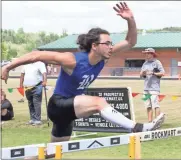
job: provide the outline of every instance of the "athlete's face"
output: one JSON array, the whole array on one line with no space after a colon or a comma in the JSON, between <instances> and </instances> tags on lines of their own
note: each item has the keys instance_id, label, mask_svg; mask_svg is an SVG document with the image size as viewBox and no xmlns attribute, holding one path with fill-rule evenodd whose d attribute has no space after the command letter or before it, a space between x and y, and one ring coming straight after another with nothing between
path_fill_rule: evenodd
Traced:
<instances>
[{"instance_id":1,"label":"athlete's face","mask_svg":"<svg viewBox=\"0 0 181 160\"><path fill-rule=\"evenodd\" d=\"M101 42L97 43L96 53L100 55L100 57L101 55L103 59L109 59L112 53L112 49L113 47L111 39L109 35L105 34L101 34L100 37L100 41Z\"/></svg>"}]
</instances>

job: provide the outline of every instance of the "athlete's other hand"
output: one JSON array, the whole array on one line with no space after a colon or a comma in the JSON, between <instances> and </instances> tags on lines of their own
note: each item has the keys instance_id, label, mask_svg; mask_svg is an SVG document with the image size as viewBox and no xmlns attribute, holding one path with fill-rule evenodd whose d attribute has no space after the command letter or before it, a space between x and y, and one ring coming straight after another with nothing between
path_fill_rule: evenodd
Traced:
<instances>
[{"instance_id":1,"label":"athlete's other hand","mask_svg":"<svg viewBox=\"0 0 181 160\"><path fill-rule=\"evenodd\" d=\"M1 79L4 80L7 85L7 80L9 75L9 71L6 66L3 66L2 69L1 75Z\"/></svg>"},{"instance_id":2,"label":"athlete's other hand","mask_svg":"<svg viewBox=\"0 0 181 160\"><path fill-rule=\"evenodd\" d=\"M129 9L128 5L124 2L120 2L120 4L116 4L116 5L117 6L112 8L118 13L116 14L122 17L122 18L128 20L128 19L133 18L133 14L131 10Z\"/></svg>"}]
</instances>

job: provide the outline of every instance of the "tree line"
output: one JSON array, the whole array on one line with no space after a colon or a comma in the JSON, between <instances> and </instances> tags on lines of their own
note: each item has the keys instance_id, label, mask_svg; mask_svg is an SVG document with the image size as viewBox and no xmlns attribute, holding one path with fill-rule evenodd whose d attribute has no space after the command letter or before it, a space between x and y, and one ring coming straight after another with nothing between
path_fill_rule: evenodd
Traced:
<instances>
[{"instance_id":1,"label":"tree line","mask_svg":"<svg viewBox=\"0 0 181 160\"><path fill-rule=\"evenodd\" d=\"M2 37L1 46L1 59L4 60L10 60L13 58L18 57L37 48L38 47L54 41L60 38L64 37L68 35L65 29L62 30L62 34L60 35L53 33L47 33L43 31L41 31L37 33L28 33L24 32L23 28L19 28L16 32L14 30L8 29L1 29L1 39Z\"/></svg>"},{"instance_id":2,"label":"tree line","mask_svg":"<svg viewBox=\"0 0 181 160\"><path fill-rule=\"evenodd\" d=\"M37 48L38 47L54 41L60 38L64 37L68 35L66 30L64 28L62 31L61 35L60 35L53 33L47 33L43 31L41 31L37 33L25 33L23 29L24 28L20 28L15 32L14 30L8 29L1 29L1 39L2 37L1 46L1 51L2 55L1 59L4 60L10 60L13 58L18 57ZM163 31L170 32L174 32L181 31L181 27L164 27L166 28L151 30L146 30L147 33L154 32L165 32ZM138 33L140 33L144 30L142 29L138 29ZM126 32L128 31L123 31Z\"/></svg>"}]
</instances>

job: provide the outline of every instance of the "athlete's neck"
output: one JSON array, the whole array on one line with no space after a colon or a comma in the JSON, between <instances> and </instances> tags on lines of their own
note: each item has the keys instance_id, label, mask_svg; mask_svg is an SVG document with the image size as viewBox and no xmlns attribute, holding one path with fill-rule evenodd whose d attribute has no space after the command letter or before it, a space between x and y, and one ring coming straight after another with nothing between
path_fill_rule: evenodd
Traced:
<instances>
[{"instance_id":1,"label":"athlete's neck","mask_svg":"<svg viewBox=\"0 0 181 160\"><path fill-rule=\"evenodd\" d=\"M88 55L89 61L89 62L91 65L95 65L101 61L102 59L102 57L90 51Z\"/></svg>"}]
</instances>

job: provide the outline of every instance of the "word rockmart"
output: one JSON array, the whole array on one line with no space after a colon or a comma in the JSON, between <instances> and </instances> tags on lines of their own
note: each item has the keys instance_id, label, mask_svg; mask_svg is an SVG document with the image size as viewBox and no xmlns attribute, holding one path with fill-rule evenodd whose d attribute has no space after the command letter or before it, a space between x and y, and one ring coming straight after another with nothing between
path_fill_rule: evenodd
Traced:
<instances>
[{"instance_id":1,"label":"word rockmart","mask_svg":"<svg viewBox=\"0 0 181 160\"><path fill-rule=\"evenodd\" d=\"M176 129L172 129L174 130L169 130L154 132L152 134L152 139L157 139L171 137L176 135Z\"/></svg>"}]
</instances>

